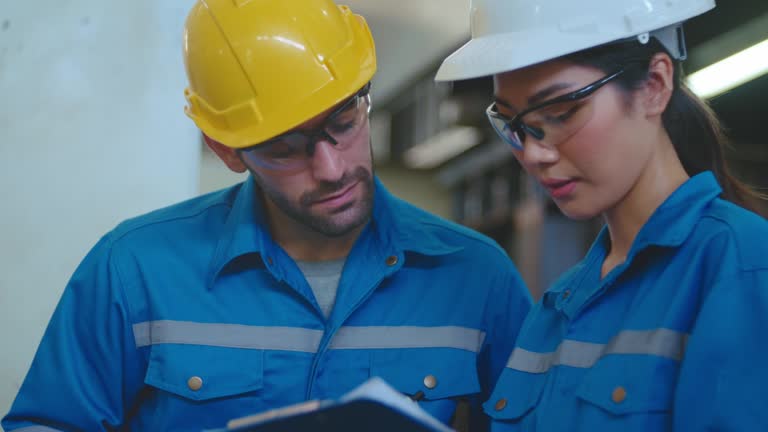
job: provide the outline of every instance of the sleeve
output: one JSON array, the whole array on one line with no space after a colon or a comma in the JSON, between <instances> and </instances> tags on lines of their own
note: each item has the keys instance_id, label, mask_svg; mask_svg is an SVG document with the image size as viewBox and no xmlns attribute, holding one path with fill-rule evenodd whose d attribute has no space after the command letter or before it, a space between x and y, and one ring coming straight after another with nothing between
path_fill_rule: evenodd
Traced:
<instances>
[{"instance_id":1,"label":"sleeve","mask_svg":"<svg viewBox=\"0 0 768 432\"><path fill-rule=\"evenodd\" d=\"M94 247L80 264L66 287L49 323L24 381L9 412L1 422L5 431L19 430L90 431L114 429L123 424L125 413L132 405L143 380L138 352L134 340L122 287L111 258L112 248L107 236Z\"/></svg>"},{"instance_id":2,"label":"sleeve","mask_svg":"<svg viewBox=\"0 0 768 432\"><path fill-rule=\"evenodd\" d=\"M715 285L703 303L695 325L689 338L676 389L674 415L674 429L682 431L699 431L720 430L725 431L768 430L768 412L766 408L765 389L768 385L768 368L763 366L768 347L764 342L768 329L768 268L743 272L735 276L724 278Z\"/></svg>"},{"instance_id":3,"label":"sleeve","mask_svg":"<svg viewBox=\"0 0 768 432\"><path fill-rule=\"evenodd\" d=\"M505 367L514 348L518 334L527 315L532 305L532 297L521 276L512 262L507 257L504 265L493 270L492 286L487 301L485 314L486 324L486 336L480 354L480 360L478 364L478 373L482 390L481 397L477 402L478 415L473 415L472 431L488 430L488 418L482 412L481 404L489 398L501 373Z\"/></svg>"}]
</instances>

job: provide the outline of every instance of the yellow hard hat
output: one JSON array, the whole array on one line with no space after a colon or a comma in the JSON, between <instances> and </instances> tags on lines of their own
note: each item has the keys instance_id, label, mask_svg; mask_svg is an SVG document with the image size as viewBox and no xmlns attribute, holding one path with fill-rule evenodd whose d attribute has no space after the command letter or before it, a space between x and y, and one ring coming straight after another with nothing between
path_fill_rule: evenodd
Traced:
<instances>
[{"instance_id":1,"label":"yellow hard hat","mask_svg":"<svg viewBox=\"0 0 768 432\"><path fill-rule=\"evenodd\" d=\"M337 6L330 0L198 0L187 17L184 33L184 58L189 84L184 93L188 102L185 112L205 134L229 147L242 148L258 144L300 125L351 96L371 80L376 70L376 62L374 42L365 20L345 6Z\"/></svg>"}]
</instances>

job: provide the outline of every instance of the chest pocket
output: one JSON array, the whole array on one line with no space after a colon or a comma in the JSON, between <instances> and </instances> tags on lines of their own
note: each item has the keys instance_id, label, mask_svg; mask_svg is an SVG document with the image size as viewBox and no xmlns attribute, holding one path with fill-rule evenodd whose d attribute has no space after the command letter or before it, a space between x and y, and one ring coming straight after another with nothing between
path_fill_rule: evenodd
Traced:
<instances>
[{"instance_id":1,"label":"chest pocket","mask_svg":"<svg viewBox=\"0 0 768 432\"><path fill-rule=\"evenodd\" d=\"M671 428L671 413L674 397L674 387L677 380L679 365L675 360L649 355L609 355L597 362L586 374L576 393L581 402L579 409L579 420L583 425L597 424L620 427L624 432L647 430L665 430Z\"/></svg>"},{"instance_id":2,"label":"chest pocket","mask_svg":"<svg viewBox=\"0 0 768 432\"><path fill-rule=\"evenodd\" d=\"M258 392L263 386L264 364L263 351L209 346L163 344L153 346L145 379L146 384L187 400L196 401L206 401Z\"/></svg>"},{"instance_id":3,"label":"chest pocket","mask_svg":"<svg viewBox=\"0 0 768 432\"><path fill-rule=\"evenodd\" d=\"M447 423L453 414L460 398L478 394L481 390L477 371L476 354L465 350L445 348L420 348L416 349L382 350L372 354L371 375L380 377L400 392L419 399L421 407L440 420Z\"/></svg>"},{"instance_id":4,"label":"chest pocket","mask_svg":"<svg viewBox=\"0 0 768 432\"><path fill-rule=\"evenodd\" d=\"M509 426L514 430L534 430L534 421L532 412L539 403L541 399L547 377L547 373L537 374L524 372L507 368L503 371L489 400L485 402L483 406L485 413L495 421Z\"/></svg>"}]
</instances>

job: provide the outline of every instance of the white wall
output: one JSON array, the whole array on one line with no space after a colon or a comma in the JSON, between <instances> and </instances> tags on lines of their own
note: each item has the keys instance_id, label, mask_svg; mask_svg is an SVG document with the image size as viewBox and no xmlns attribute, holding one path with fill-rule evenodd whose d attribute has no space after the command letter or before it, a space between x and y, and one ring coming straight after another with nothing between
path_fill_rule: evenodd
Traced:
<instances>
[{"instance_id":1,"label":"white wall","mask_svg":"<svg viewBox=\"0 0 768 432\"><path fill-rule=\"evenodd\" d=\"M201 143L201 153L200 172L198 189L201 194L218 190L243 181L247 179L247 173L236 173L228 169L224 163L210 150Z\"/></svg>"},{"instance_id":2,"label":"white wall","mask_svg":"<svg viewBox=\"0 0 768 432\"><path fill-rule=\"evenodd\" d=\"M191 0L139 0L118 2L107 0L41 0L33 1L5 1L0 4L0 207L0 417L6 413L27 369L43 331L64 286L78 262L99 237L122 219L195 195L198 187L199 141L195 127L183 114L184 71L181 55L181 28Z\"/></svg>"}]
</instances>

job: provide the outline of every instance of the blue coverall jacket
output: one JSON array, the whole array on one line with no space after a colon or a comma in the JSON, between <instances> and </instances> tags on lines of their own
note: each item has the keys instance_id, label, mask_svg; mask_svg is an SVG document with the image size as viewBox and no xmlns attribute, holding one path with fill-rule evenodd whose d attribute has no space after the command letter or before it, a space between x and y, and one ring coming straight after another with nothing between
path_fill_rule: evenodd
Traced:
<instances>
[{"instance_id":1,"label":"blue coverall jacket","mask_svg":"<svg viewBox=\"0 0 768 432\"><path fill-rule=\"evenodd\" d=\"M638 234L625 261L601 279L601 266L609 248L609 234L604 228L584 260L563 276L543 297L526 318L515 349L485 409L494 419L493 431L768 431L768 369L765 365L768 328L768 221L718 197L722 191L711 172L705 172L686 181L655 211Z\"/></svg>"},{"instance_id":2,"label":"blue coverall jacket","mask_svg":"<svg viewBox=\"0 0 768 432\"><path fill-rule=\"evenodd\" d=\"M116 429L142 431L195 431L223 426L231 419L311 399L335 398L373 376L380 376L402 393L421 396L421 407L448 423L460 397L475 401L478 413L511 352L518 330L530 306L530 296L507 255L494 242L474 232L430 215L392 196L376 181L373 218L356 242L344 266L335 306L328 320L324 317L308 284L293 260L273 241L267 230L253 178L244 183L124 222L101 239L77 269L62 296L11 411L1 422L6 431L92 431Z\"/></svg>"}]
</instances>

